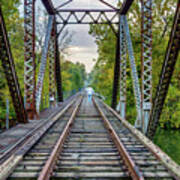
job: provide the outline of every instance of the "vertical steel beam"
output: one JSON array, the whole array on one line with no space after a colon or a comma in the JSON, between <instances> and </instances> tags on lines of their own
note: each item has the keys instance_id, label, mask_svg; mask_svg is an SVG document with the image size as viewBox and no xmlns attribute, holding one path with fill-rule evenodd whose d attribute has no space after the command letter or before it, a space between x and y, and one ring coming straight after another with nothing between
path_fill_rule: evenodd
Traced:
<instances>
[{"instance_id":1,"label":"vertical steel beam","mask_svg":"<svg viewBox=\"0 0 180 180\"><path fill-rule=\"evenodd\" d=\"M55 87L55 55L56 43L55 28L55 21L53 27L53 29L52 30L50 42L49 47L49 98L50 106L56 105L55 104L56 100L55 96L56 98Z\"/></svg>"},{"instance_id":2,"label":"vertical steel beam","mask_svg":"<svg viewBox=\"0 0 180 180\"><path fill-rule=\"evenodd\" d=\"M141 100L142 106L142 123L143 133L146 133L147 131L150 114L152 106L152 0L141 0L141 11L142 15L141 30L141 38L142 42L141 47L141 69L142 89L142 102Z\"/></svg>"},{"instance_id":3,"label":"vertical steel beam","mask_svg":"<svg viewBox=\"0 0 180 180\"><path fill-rule=\"evenodd\" d=\"M62 83L61 70L60 55L58 43L58 38L59 36L57 32L57 25L55 25L56 40L55 41L56 45L55 46L56 50L55 48L55 68L56 80L57 94L57 98L58 102L63 102L63 98Z\"/></svg>"},{"instance_id":4,"label":"vertical steel beam","mask_svg":"<svg viewBox=\"0 0 180 180\"><path fill-rule=\"evenodd\" d=\"M120 24L120 97L119 104L120 102L119 107L121 109L119 109L121 117L125 118L126 114L126 70L127 66L126 68L127 58L127 52L126 43L125 34L123 26L123 18L121 15Z\"/></svg>"},{"instance_id":5,"label":"vertical steel beam","mask_svg":"<svg viewBox=\"0 0 180 180\"><path fill-rule=\"evenodd\" d=\"M2 13L1 8L0 9L0 54L1 54L0 58L5 75L12 99L17 118L17 121L21 123L25 123L28 122L27 117L27 113L24 106L24 103L20 88L18 81L18 78L15 69L14 61L12 55L8 38L6 29L5 24Z\"/></svg>"},{"instance_id":6,"label":"vertical steel beam","mask_svg":"<svg viewBox=\"0 0 180 180\"><path fill-rule=\"evenodd\" d=\"M35 79L35 0L24 0L24 28L25 32L24 41L25 52L24 57L25 55L24 64L24 90L25 102L25 106L27 110L29 119L33 119L35 114L36 114L35 101L35 89L36 84Z\"/></svg>"},{"instance_id":7,"label":"vertical steel beam","mask_svg":"<svg viewBox=\"0 0 180 180\"><path fill-rule=\"evenodd\" d=\"M180 0L178 0L178 2L175 16L168 45L166 52L165 57L162 68L160 76L159 83L157 87L156 95L154 100L148 128L148 130L147 134L150 139L153 139L154 136L157 128L162 111L165 101L168 91L168 90L171 80L175 66L176 62L177 61L180 47Z\"/></svg>"},{"instance_id":8,"label":"vertical steel beam","mask_svg":"<svg viewBox=\"0 0 180 180\"><path fill-rule=\"evenodd\" d=\"M116 57L114 67L114 75L113 88L112 99L112 103L111 105L113 109L115 109L117 104L117 98L118 92L119 80L120 64L119 65L120 61L120 15L119 17L118 32L117 36L115 37L117 37L116 52Z\"/></svg>"},{"instance_id":9,"label":"vertical steel beam","mask_svg":"<svg viewBox=\"0 0 180 180\"><path fill-rule=\"evenodd\" d=\"M54 16L52 15L50 15L48 21L48 23L45 37L45 41L44 46L42 52L41 61L38 77L36 92L36 109L38 114L40 110L40 108L41 99L43 84L44 78L46 67L47 62L47 58L49 46L50 39L51 37L51 33L53 28Z\"/></svg>"},{"instance_id":10,"label":"vertical steel beam","mask_svg":"<svg viewBox=\"0 0 180 180\"><path fill-rule=\"evenodd\" d=\"M133 83L134 94L136 102L137 118L135 125L138 128L142 128L141 110L141 94L139 82L136 66L134 54L133 49L132 43L130 35L128 23L125 15L122 15L123 22L124 26L123 25L126 38L127 47L129 56L132 75Z\"/></svg>"}]
</instances>

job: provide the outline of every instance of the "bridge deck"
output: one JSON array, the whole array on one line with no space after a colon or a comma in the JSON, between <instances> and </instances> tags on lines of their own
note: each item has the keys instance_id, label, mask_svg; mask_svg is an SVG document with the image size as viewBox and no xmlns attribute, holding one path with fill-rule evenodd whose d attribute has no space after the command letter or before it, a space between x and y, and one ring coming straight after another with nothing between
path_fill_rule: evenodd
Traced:
<instances>
[{"instance_id":1,"label":"bridge deck","mask_svg":"<svg viewBox=\"0 0 180 180\"><path fill-rule=\"evenodd\" d=\"M12 148L24 138L36 128L39 126L43 125L46 122L44 121L48 121L49 117L50 117L54 114L56 114L64 108L67 104L73 97L71 97L64 102L57 105L59 106L56 107L47 109L41 112L38 118L38 120L30 120L28 123L24 124L19 124L1 133L0 134L0 140L1 138L0 145L0 156L1 156Z\"/></svg>"},{"instance_id":2,"label":"bridge deck","mask_svg":"<svg viewBox=\"0 0 180 180\"><path fill-rule=\"evenodd\" d=\"M0 166L0 178L9 177L8 179L37 179L42 180L49 176L52 179L130 179L172 179L179 176L178 173L180 167L177 165L150 141L146 142L146 138L139 132L132 132L132 127L116 117L111 109L106 107L99 99L94 98L94 101L90 101L85 97L77 96L62 105L60 112L50 118L46 122L42 119L38 123L35 121L23 126L20 125L7 132L3 133L8 135L17 135L20 128L27 129L31 129L37 125L44 124L44 125L23 142L18 148L11 152L12 156L7 156L4 160L2 155L1 157ZM164 162L168 160L169 166ZM53 158L51 162L51 157Z\"/></svg>"}]
</instances>

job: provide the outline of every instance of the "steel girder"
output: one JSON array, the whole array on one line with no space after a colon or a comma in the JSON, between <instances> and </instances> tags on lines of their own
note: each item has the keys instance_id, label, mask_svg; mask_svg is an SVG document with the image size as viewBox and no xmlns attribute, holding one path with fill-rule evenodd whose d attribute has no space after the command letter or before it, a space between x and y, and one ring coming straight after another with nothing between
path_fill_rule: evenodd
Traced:
<instances>
[{"instance_id":1,"label":"steel girder","mask_svg":"<svg viewBox=\"0 0 180 180\"><path fill-rule=\"evenodd\" d=\"M119 82L120 65L119 62L120 64L120 22L118 28L118 33L116 37L117 37L116 40L117 41L116 46L116 54L114 66L114 75L113 86L112 99L112 103L111 105L113 109L116 109L117 101L118 90ZM119 17L119 22L120 20L120 15Z\"/></svg>"},{"instance_id":2,"label":"steel girder","mask_svg":"<svg viewBox=\"0 0 180 180\"><path fill-rule=\"evenodd\" d=\"M55 28L55 24L54 22L53 26L49 47L49 99L50 105L55 105L56 99L55 84L55 59L56 41Z\"/></svg>"},{"instance_id":3,"label":"steel girder","mask_svg":"<svg viewBox=\"0 0 180 180\"><path fill-rule=\"evenodd\" d=\"M51 0L41 0L44 5L44 6L46 9L49 15L54 15L55 14L55 10L53 4Z\"/></svg>"},{"instance_id":4,"label":"steel girder","mask_svg":"<svg viewBox=\"0 0 180 180\"><path fill-rule=\"evenodd\" d=\"M116 24L120 23L115 19L117 18L119 14L119 10L111 10L99 9L95 10L79 9L60 9L58 13L58 19L57 24L64 24L62 25L71 24Z\"/></svg>"},{"instance_id":5,"label":"steel girder","mask_svg":"<svg viewBox=\"0 0 180 180\"><path fill-rule=\"evenodd\" d=\"M27 117L27 113L25 109L23 99L18 81L18 79L15 68L14 61L12 55L8 38L6 29L5 24L2 13L1 8L0 9L0 52L1 56L0 57L2 65L5 75L12 99L17 118L17 121L21 123L26 123L28 122Z\"/></svg>"},{"instance_id":6,"label":"steel girder","mask_svg":"<svg viewBox=\"0 0 180 180\"><path fill-rule=\"evenodd\" d=\"M35 0L24 0L24 34L25 32L24 41L25 52L24 57L25 57L24 62L24 90L25 106L27 110L29 119L33 119L35 114L36 114L35 101L35 89L36 84L35 75Z\"/></svg>"},{"instance_id":7,"label":"steel girder","mask_svg":"<svg viewBox=\"0 0 180 180\"><path fill-rule=\"evenodd\" d=\"M46 67L47 61L47 57L48 53L49 45L50 42L52 29L53 29L54 17L53 15L49 15L48 23L47 28L46 34L45 37L45 41L44 46L42 51L41 62L38 76L36 92L36 109L38 114L40 110L41 97L42 93L43 83Z\"/></svg>"},{"instance_id":8,"label":"steel girder","mask_svg":"<svg viewBox=\"0 0 180 180\"><path fill-rule=\"evenodd\" d=\"M55 75L56 79L57 95L57 101L59 102L63 102L63 97L62 84L61 69L60 56L58 42L58 38L59 36L57 32L57 25L55 25L55 33L56 35L55 44L56 42L55 47L56 48L55 51L56 55L55 56Z\"/></svg>"},{"instance_id":9,"label":"steel girder","mask_svg":"<svg viewBox=\"0 0 180 180\"><path fill-rule=\"evenodd\" d=\"M120 10L121 15L126 15L130 8L134 0L124 0L124 1Z\"/></svg>"},{"instance_id":10,"label":"steel girder","mask_svg":"<svg viewBox=\"0 0 180 180\"><path fill-rule=\"evenodd\" d=\"M126 73L127 75L126 69L127 63L126 65L127 61L127 51L125 35L123 22L123 18L121 15L120 24L120 95L119 106L119 110L118 110L121 116L121 117L125 118L126 114Z\"/></svg>"},{"instance_id":11,"label":"steel girder","mask_svg":"<svg viewBox=\"0 0 180 180\"><path fill-rule=\"evenodd\" d=\"M141 48L141 68L142 88L142 124L143 132L146 133L147 131L148 124L151 110L152 106L152 0L141 0L142 17L141 30L141 37L142 41Z\"/></svg>"},{"instance_id":12,"label":"steel girder","mask_svg":"<svg viewBox=\"0 0 180 180\"><path fill-rule=\"evenodd\" d=\"M126 41L128 51L130 62L132 76L133 84L134 94L136 102L137 118L135 125L137 128L141 128L142 127L141 110L141 94L139 82L136 66L134 54L133 49L132 43L130 35L128 23L125 15L122 15L122 18Z\"/></svg>"},{"instance_id":13,"label":"steel girder","mask_svg":"<svg viewBox=\"0 0 180 180\"><path fill-rule=\"evenodd\" d=\"M153 104L152 112L150 116L150 118L147 135L148 135L148 137L152 139L154 137L159 121L168 91L168 90L171 80L175 66L177 60L180 47L180 0L178 0L178 3L175 16L174 19L173 27L172 28L170 38L166 52L165 57L162 68L160 76L159 83L157 89L155 98Z\"/></svg>"}]
</instances>

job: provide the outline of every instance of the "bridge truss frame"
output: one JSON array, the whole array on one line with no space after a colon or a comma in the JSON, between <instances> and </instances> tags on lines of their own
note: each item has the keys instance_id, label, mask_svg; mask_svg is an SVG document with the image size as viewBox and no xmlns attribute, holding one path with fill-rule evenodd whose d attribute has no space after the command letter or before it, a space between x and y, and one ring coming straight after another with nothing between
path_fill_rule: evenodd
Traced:
<instances>
[{"instance_id":1,"label":"bridge truss frame","mask_svg":"<svg viewBox=\"0 0 180 180\"><path fill-rule=\"evenodd\" d=\"M118 90L120 85L120 90L119 111L122 117L126 118L126 76L127 54L128 51L130 63L133 82L134 95L135 97L137 114L136 127L141 129L146 134L148 130L148 136L151 138L154 134L160 117L167 93L170 82L178 55L179 49L179 15L180 7L179 9L180 0L178 0L177 8L171 35L164 62L156 95L154 102L152 107L152 0L141 0L141 13L142 17L141 30L141 38L142 42L141 51L141 75L142 83L141 90L137 72L135 58L133 52L133 48L126 15L134 0L125 0L121 8L118 9L103 0L98 0L109 7L111 9L89 9L61 9L73 0L70 0L58 7L54 8L51 0L42 0L43 3L49 15L49 24L47 28L47 32L42 54L40 68L36 86L36 80L35 45L35 0L24 0L25 10L25 21L25 74L24 78L25 88L25 101L23 102L17 76L15 72L15 68L12 56L10 50L10 44L6 43L4 49L7 53L4 57L7 61L3 61L6 76L13 101L14 106L17 116L19 122L27 122L27 113L29 119L33 119L39 111L41 100L41 96L46 65L48 55L50 59L49 64L49 76L50 82L49 87L49 95L53 105L55 102L55 87L54 80L56 80L57 93L59 102L63 101L60 59L59 54L58 39L62 31L67 24L109 24L117 38L116 55L114 70L114 77L112 99L112 106L115 110L117 104ZM9 41L5 30L2 30L1 39L5 38L7 42ZM5 26L1 12L1 27L5 28ZM108 17L107 13L114 13L113 18ZM62 15L64 13L69 13L65 20ZM100 13L96 18L92 15L94 13ZM79 13L83 14L80 18L76 15ZM73 15L75 21L69 21ZM89 17L90 21L86 21L87 16ZM61 27L58 32L58 25L61 25ZM114 24L119 26L114 28Z\"/></svg>"}]
</instances>

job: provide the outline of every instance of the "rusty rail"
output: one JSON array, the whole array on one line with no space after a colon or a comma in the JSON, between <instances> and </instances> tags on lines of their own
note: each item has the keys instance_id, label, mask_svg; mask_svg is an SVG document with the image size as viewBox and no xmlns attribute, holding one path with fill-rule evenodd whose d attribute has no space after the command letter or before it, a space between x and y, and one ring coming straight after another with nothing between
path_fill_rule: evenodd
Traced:
<instances>
[{"instance_id":1,"label":"rusty rail","mask_svg":"<svg viewBox=\"0 0 180 180\"><path fill-rule=\"evenodd\" d=\"M109 132L112 138L112 139L116 145L117 148L119 153L122 157L124 160L124 162L127 167L131 177L133 178L131 179L138 180L144 180L144 178L141 171L139 169L136 165L135 163L125 148L123 144L115 131L109 121L105 115L102 110L93 98L93 102L100 114L103 120L105 125Z\"/></svg>"},{"instance_id":2,"label":"rusty rail","mask_svg":"<svg viewBox=\"0 0 180 180\"><path fill-rule=\"evenodd\" d=\"M78 111L81 103L82 101L82 96L77 103L75 108L67 124L62 133L53 150L49 158L46 162L42 170L39 175L38 180L48 180L50 177L55 165L59 155L62 150L63 146L64 141L65 143L66 137L67 137L71 127L72 127L73 122Z\"/></svg>"},{"instance_id":3,"label":"rusty rail","mask_svg":"<svg viewBox=\"0 0 180 180\"><path fill-rule=\"evenodd\" d=\"M100 99L100 101L105 107L108 110L118 119L119 119L124 126L141 142L143 143L145 147L146 147L155 155L157 159L159 159L164 166L167 167L167 168L175 179L180 179L180 166L178 165L165 153L157 146L150 140L138 130L133 126L129 123L128 123L126 119L122 118L117 112L107 105L102 101Z\"/></svg>"},{"instance_id":4,"label":"rusty rail","mask_svg":"<svg viewBox=\"0 0 180 180\"><path fill-rule=\"evenodd\" d=\"M12 149L3 155L6 159L0 166L0 179L5 179L12 173L15 168L23 158L24 156L41 137L46 133L48 129L52 127L65 112L74 104L76 99L74 99L69 103L58 113L53 113L48 119L48 120L41 124L36 129L32 131L24 138L23 138L16 144L17 146L23 144L22 147L18 148L20 149L16 151L16 146L13 146ZM11 153L12 151L12 154L8 155L8 153ZM4 157L0 157L1 158L0 160Z\"/></svg>"}]
</instances>

